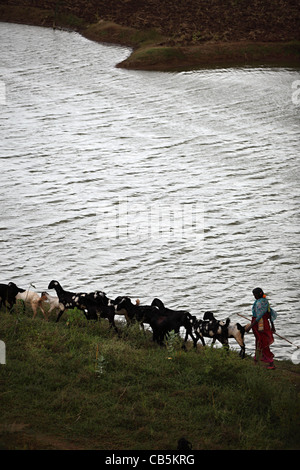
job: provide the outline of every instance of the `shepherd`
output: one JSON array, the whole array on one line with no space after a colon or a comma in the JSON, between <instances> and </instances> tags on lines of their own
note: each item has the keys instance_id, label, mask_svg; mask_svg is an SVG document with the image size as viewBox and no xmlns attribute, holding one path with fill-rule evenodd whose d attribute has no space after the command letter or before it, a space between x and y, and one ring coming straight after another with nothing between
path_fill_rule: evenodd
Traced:
<instances>
[{"instance_id":1,"label":"shepherd","mask_svg":"<svg viewBox=\"0 0 300 470\"><path fill-rule=\"evenodd\" d=\"M265 294L261 288L257 287L252 291L255 298L256 299L252 306L252 320L250 325L246 326L245 331L248 332L252 327L256 342L255 350L256 349L254 360L256 364L259 360L268 364L267 369L275 369L273 360L274 356L270 349L270 346L274 341L273 333L275 333L274 321L277 316L276 312L271 308Z\"/></svg>"}]
</instances>

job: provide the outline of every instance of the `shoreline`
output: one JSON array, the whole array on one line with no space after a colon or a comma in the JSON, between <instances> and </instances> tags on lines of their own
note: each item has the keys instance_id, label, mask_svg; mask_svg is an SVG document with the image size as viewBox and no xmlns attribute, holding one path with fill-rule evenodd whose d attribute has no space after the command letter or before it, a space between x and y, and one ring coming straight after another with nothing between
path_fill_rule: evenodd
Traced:
<instances>
[{"instance_id":1,"label":"shoreline","mask_svg":"<svg viewBox=\"0 0 300 470\"><path fill-rule=\"evenodd\" d=\"M96 23L89 23L73 15L58 15L52 10L47 10L34 7L24 7L0 5L0 21L21 24L46 27L76 32L88 39L96 42L120 45L132 48L132 52L127 59L116 65L116 67L134 70L161 71L166 72L204 68L249 67L259 66L278 67L300 67L300 41L263 42L247 41L248 40L226 42L212 41L202 42L198 44L183 44L177 43L164 36L154 29L139 30L134 28L119 25L111 21L100 20Z\"/></svg>"}]
</instances>

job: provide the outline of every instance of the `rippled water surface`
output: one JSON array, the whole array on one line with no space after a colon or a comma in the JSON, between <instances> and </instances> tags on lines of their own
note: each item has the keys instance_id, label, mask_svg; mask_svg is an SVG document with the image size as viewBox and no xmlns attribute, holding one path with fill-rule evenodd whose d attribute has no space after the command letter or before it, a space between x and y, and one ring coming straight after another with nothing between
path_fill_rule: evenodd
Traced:
<instances>
[{"instance_id":1,"label":"rippled water surface","mask_svg":"<svg viewBox=\"0 0 300 470\"><path fill-rule=\"evenodd\" d=\"M2 23L0 27L1 132L0 177L1 223L1 282L13 281L26 289L32 282L38 291L46 290L50 279L58 279L65 289L87 291L102 289L111 297L126 294L147 303L159 296L168 306L184 308L201 317L206 310L213 310L219 318L231 317L232 321L248 322L236 314L251 315L252 289L260 285L267 293L272 306L278 312L277 333L299 345L299 105L292 100L293 82L300 79L299 71L292 69L249 68L206 70L172 73L129 71L114 67L130 53L129 49L90 42L78 34ZM273 348L277 358L290 358L295 348L276 336ZM253 352L253 336L247 335L248 353Z\"/></svg>"}]
</instances>

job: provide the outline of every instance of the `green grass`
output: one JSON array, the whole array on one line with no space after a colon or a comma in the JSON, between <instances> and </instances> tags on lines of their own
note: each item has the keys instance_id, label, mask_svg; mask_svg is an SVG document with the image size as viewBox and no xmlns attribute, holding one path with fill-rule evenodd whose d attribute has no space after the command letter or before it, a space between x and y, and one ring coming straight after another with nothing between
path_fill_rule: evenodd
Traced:
<instances>
[{"instance_id":1,"label":"green grass","mask_svg":"<svg viewBox=\"0 0 300 470\"><path fill-rule=\"evenodd\" d=\"M158 63L162 63L167 64L169 61L173 64L182 61L184 58L184 54L179 48L171 47L150 47L152 46L144 48L140 48L131 54L130 60L136 64L142 63L145 65L154 65ZM127 61L129 64L129 59Z\"/></svg>"},{"instance_id":2,"label":"green grass","mask_svg":"<svg viewBox=\"0 0 300 470\"><path fill-rule=\"evenodd\" d=\"M135 47L140 47L159 43L165 39L156 29L152 28L142 30L138 30L134 28L119 25L109 21L101 21L87 26L84 30L84 35L89 38L99 41L108 42L113 42Z\"/></svg>"},{"instance_id":3,"label":"green grass","mask_svg":"<svg viewBox=\"0 0 300 470\"><path fill-rule=\"evenodd\" d=\"M185 436L193 445L193 450L208 449L299 449L299 366L282 361L274 372L253 364L252 359L241 360L237 353L209 347L183 352L180 339L172 337L165 349L153 343L149 332L145 334L136 326L129 328L120 323L120 337L109 329L106 319L99 323L87 322L80 312L65 313L59 323L54 323L55 317L46 322L41 318L31 319L31 312L24 312L17 306L15 313L0 312L0 339L6 343L6 365L0 365L0 404L1 410L0 447L11 449L41 449L70 448L116 450L175 450L179 438Z\"/></svg>"}]
</instances>

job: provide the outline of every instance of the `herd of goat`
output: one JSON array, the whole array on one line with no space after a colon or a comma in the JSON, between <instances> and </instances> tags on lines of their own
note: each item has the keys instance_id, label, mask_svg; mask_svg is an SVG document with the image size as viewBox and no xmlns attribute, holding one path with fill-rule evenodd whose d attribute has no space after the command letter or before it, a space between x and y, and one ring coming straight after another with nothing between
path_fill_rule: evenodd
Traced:
<instances>
[{"instance_id":1,"label":"herd of goat","mask_svg":"<svg viewBox=\"0 0 300 470\"><path fill-rule=\"evenodd\" d=\"M11 310L14 306L17 300L22 300L31 306L34 319L39 307L47 321L47 315L55 310L57 314L56 322L58 322L65 310L77 308L82 311L88 320L99 320L105 317L117 333L118 331L114 320L116 315L124 315L128 325L134 322L140 323L142 327L147 324L151 327L154 341L161 345L171 331L179 333L181 327L185 329L184 344L191 337L195 348L199 339L205 345L205 338L211 338L213 343L217 341L228 347L228 338L234 338L241 347L240 353L241 357L245 358L245 347L244 338L245 328L238 323L230 324L230 319L223 321L217 320L211 312L205 312L202 320L184 310L175 310L167 308L160 299L155 298L150 305L141 305L138 300L134 304L128 296L119 296L114 299L109 299L103 291L95 291L91 293L80 293L65 291L57 280L52 280L47 287L56 291L56 297L46 292L39 294L33 291L20 288L14 283L0 284L0 309L3 303ZM48 310L46 315L44 302L48 304Z\"/></svg>"}]
</instances>

